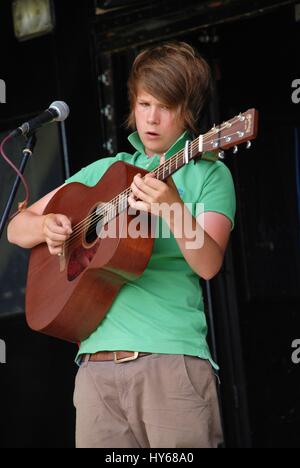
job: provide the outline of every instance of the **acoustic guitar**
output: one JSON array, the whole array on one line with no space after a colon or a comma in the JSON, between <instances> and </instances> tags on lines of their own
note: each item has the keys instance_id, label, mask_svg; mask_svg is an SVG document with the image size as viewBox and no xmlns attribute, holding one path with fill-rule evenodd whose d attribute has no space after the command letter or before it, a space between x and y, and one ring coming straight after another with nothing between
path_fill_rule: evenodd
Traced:
<instances>
[{"instance_id":1,"label":"acoustic guitar","mask_svg":"<svg viewBox=\"0 0 300 468\"><path fill-rule=\"evenodd\" d=\"M46 243L41 244L33 248L30 256L26 294L26 316L28 324L33 330L71 342L79 342L87 338L99 325L105 316L122 286L128 282L137 280L144 272L151 257L154 243L153 223L147 223L148 235L133 238L128 235L128 228L135 217L130 214L128 198L131 193L130 187L134 177L138 172L144 177L148 171L121 161L110 166L96 186L88 187L80 183L71 183L66 185L55 194L46 207L43 214L56 213L64 214L71 219L73 232L64 245L62 256L51 256ZM258 125L258 113L254 108L218 126L214 126L209 132L186 144L185 148L171 157L153 171L157 179L164 181L178 170L193 160L202 159L213 161L223 157L224 150L234 147L234 152L238 151L238 145L246 142L249 149L252 140L256 138ZM113 226L116 236L103 235Z\"/></svg>"}]
</instances>

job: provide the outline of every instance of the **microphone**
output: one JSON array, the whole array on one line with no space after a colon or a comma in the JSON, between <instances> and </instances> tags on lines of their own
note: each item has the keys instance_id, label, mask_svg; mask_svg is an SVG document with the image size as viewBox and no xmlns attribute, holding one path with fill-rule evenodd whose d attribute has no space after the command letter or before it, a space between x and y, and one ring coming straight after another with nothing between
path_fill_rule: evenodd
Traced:
<instances>
[{"instance_id":1,"label":"microphone","mask_svg":"<svg viewBox=\"0 0 300 468\"><path fill-rule=\"evenodd\" d=\"M22 124L22 125L12 132L10 136L13 137L21 135L25 136L29 133L39 128L45 124L50 123L54 121L58 121L63 122L68 116L70 111L68 106L65 102L61 101L56 101L51 104L49 108L42 113L36 117Z\"/></svg>"}]
</instances>

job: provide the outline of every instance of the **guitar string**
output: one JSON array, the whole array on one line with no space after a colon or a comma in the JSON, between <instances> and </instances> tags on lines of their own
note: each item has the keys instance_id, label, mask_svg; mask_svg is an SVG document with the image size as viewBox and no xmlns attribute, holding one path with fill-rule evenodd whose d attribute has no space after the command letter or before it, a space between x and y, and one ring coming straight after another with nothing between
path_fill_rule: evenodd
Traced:
<instances>
[{"instance_id":1,"label":"guitar string","mask_svg":"<svg viewBox=\"0 0 300 468\"><path fill-rule=\"evenodd\" d=\"M93 224L89 224L88 228L90 229L92 227L100 221L102 214L115 214L115 210L123 204L128 201L127 196L131 191L130 187L109 202L106 202L105 206L101 210L97 210L90 215L75 226L72 234L69 239L65 243L65 247L69 244L82 233L85 229L79 229L89 221L94 221ZM170 171L177 166L178 160L184 156L184 152L182 149L178 154L173 156L170 161L166 161L161 165L157 167L158 171L157 178L164 174L168 164ZM204 135L203 142L205 142L213 136L219 133L225 128L228 127L229 122L225 122L224 126L217 127ZM227 135L218 139L220 141L231 137L239 133L235 131L235 133L231 135ZM199 143L195 140L191 146L191 151L195 150ZM233 121L230 125L231 126L237 122ZM116 205L115 201L118 201L118 204ZM107 204L110 207L107 210ZM96 218L98 220L95 222Z\"/></svg>"}]
</instances>

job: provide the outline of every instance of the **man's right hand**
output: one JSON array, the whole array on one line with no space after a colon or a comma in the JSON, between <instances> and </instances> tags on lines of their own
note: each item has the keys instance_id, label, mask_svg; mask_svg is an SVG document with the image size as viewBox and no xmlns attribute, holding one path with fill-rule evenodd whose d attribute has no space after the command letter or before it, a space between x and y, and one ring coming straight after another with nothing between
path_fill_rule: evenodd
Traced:
<instances>
[{"instance_id":1,"label":"man's right hand","mask_svg":"<svg viewBox=\"0 0 300 468\"><path fill-rule=\"evenodd\" d=\"M44 215L43 229L43 233L45 238L45 242L47 243L49 251L51 255L58 255L63 253L63 245L69 238L72 233L72 228L70 219L66 216L61 214L51 214Z\"/></svg>"}]
</instances>

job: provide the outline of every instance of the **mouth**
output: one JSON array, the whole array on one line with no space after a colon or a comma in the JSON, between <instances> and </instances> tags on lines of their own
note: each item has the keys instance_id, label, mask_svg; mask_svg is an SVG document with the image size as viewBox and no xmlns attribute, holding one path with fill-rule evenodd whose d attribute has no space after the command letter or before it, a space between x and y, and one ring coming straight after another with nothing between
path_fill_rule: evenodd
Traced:
<instances>
[{"instance_id":1,"label":"mouth","mask_svg":"<svg viewBox=\"0 0 300 468\"><path fill-rule=\"evenodd\" d=\"M154 137L159 137L160 135L158 133L154 132L146 132L146 135Z\"/></svg>"}]
</instances>

